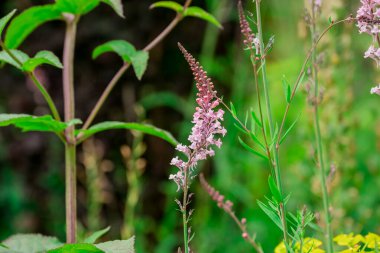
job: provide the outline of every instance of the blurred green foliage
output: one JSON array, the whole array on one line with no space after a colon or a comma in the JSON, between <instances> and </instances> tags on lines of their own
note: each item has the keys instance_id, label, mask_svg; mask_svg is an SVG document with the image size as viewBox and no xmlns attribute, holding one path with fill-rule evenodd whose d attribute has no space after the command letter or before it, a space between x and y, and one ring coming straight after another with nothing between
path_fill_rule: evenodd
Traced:
<instances>
[{"instance_id":1,"label":"blurred green foliage","mask_svg":"<svg viewBox=\"0 0 380 253\"><path fill-rule=\"evenodd\" d=\"M322 134L325 147L327 164L334 172L329 183L333 218L333 229L335 234L354 232L365 234L369 232L380 233L379 189L380 185L380 127L379 97L368 94L370 88L380 81L373 63L362 56L371 38L359 35L354 24L346 24L333 29L319 46L321 56L320 79L324 97L321 107ZM235 4L227 0L200 0L195 2L213 13L224 26L223 31L210 24L198 29L199 24L191 20L180 26L159 49L153 51L146 79L139 84L129 75L121 86L133 95L120 97L124 92L115 92L116 99L109 104L115 110L109 110L112 119L136 117L133 106L138 103L144 108L149 122L171 131L184 143L190 130L195 94L190 71L175 46L179 40L199 59L213 80L219 95L227 101L233 101L240 117L244 119L246 110L257 107L250 63L242 45ZM36 134L28 139L14 130L4 129L0 136L0 210L3 215L0 219L0 240L16 232L37 232L64 237L64 196L62 148L59 143ZM233 202L237 216L247 218L249 231L255 233L265 252L271 252L281 240L281 232L259 208L256 201L261 200L269 193L267 182L269 171L265 162L244 150L237 142L238 130L234 127L232 118L227 113L225 121L228 132L223 146L214 159L202 164L198 169L204 171L210 183ZM169 166L170 157L174 154L173 148L149 137L145 139L148 151L143 155L147 166L138 177L140 198L132 208L137 252L173 253L182 241L180 216L174 199L179 197L174 184L167 179L174 169ZM87 229L95 230L108 226L112 227L109 237L119 237L122 229L125 200L129 191L125 174L127 165L119 151L122 145L134 146L133 137L120 131L116 135L98 137L103 149L97 174L102 178L96 184L86 181L84 160L87 152L82 152L82 166L79 170L79 211L83 235ZM268 73L272 106L277 123L281 120L286 103L282 85L283 75L292 84L295 80L310 44L303 20L304 1L288 1L262 0L262 6L265 41L275 34L275 45L268 58ZM284 143L280 156L285 192L291 193L288 209L293 211L306 205L311 212L320 213L322 209L321 194L316 168L311 109L307 94L308 81L306 77L291 109L286 125L290 126L299 116L297 124ZM191 189L195 194L192 206L195 210L191 224L196 236L191 244L196 252L251 252L250 246L243 239L237 226L207 195L196 180ZM133 38L133 34L146 33L148 26L157 33L161 28L146 9L152 1L125 1L127 21L129 15L139 21L122 24L133 28L119 32L120 26L112 29L105 23L98 28L108 30L103 36L107 38ZM324 0L320 27L326 27L330 16L334 19L344 18L355 12L359 1ZM91 198L101 216L94 227L87 223L89 205L87 189L89 185L98 187L99 198ZM79 96L87 95L94 88L81 83ZM82 75L92 81L91 71L79 63ZM8 10L14 8L21 1L6 1L2 6ZM6 103L7 97L1 96L0 111L13 106ZM95 28L88 26L79 30L87 36L92 35ZM87 24L104 14L99 11L88 18ZM78 54L90 58L90 53L82 46ZM321 239L323 235L309 230L309 236ZM33 48L41 48L39 39L35 36ZM252 10L253 4L248 0L246 11ZM22 164L13 155L23 155ZM27 148L17 152L19 146L27 144ZM106 68L102 71L106 74L115 70ZM55 32L58 27L52 26L49 31ZM34 142L41 146L32 148ZM107 65L117 64L110 60ZM17 75L14 80L23 80ZM12 94L11 99L20 98ZM40 3L45 1L24 1Z\"/></svg>"}]
</instances>

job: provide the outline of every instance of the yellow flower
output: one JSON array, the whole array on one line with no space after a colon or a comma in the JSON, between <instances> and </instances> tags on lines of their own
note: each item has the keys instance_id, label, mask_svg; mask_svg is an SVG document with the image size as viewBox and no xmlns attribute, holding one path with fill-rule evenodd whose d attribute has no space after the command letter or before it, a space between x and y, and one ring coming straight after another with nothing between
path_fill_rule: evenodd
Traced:
<instances>
[{"instance_id":1,"label":"yellow flower","mask_svg":"<svg viewBox=\"0 0 380 253\"><path fill-rule=\"evenodd\" d=\"M325 251L319 248L322 244L323 243L319 240L312 238L306 238L303 240L303 244L302 253L325 253ZM281 243L277 245L274 252L277 253L286 253L286 247L284 243L282 241ZM295 246L294 252L296 253L300 253L300 244L298 241Z\"/></svg>"},{"instance_id":2,"label":"yellow flower","mask_svg":"<svg viewBox=\"0 0 380 253\"><path fill-rule=\"evenodd\" d=\"M376 244L377 244L377 248L379 248L380 250L380 236L376 234L372 233L367 233L369 234L365 236L365 238L364 242L366 243L366 247L369 248L374 249Z\"/></svg>"},{"instance_id":3,"label":"yellow flower","mask_svg":"<svg viewBox=\"0 0 380 253\"><path fill-rule=\"evenodd\" d=\"M277 253L286 253L286 247L284 243L282 241L281 243L277 245L274 252Z\"/></svg>"},{"instance_id":4,"label":"yellow flower","mask_svg":"<svg viewBox=\"0 0 380 253\"><path fill-rule=\"evenodd\" d=\"M351 234L341 234L335 237L334 240L338 245L343 246L350 246L351 248L360 243L361 242L365 242L365 240L363 236L361 235L355 235L355 237L353 233L349 233Z\"/></svg>"}]
</instances>

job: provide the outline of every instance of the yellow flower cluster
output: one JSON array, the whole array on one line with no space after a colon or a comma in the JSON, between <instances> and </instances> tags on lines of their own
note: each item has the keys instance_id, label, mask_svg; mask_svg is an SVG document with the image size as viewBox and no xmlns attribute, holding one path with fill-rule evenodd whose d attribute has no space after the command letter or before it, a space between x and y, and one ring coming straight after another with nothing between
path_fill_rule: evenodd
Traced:
<instances>
[{"instance_id":1,"label":"yellow flower cluster","mask_svg":"<svg viewBox=\"0 0 380 253\"><path fill-rule=\"evenodd\" d=\"M348 234L341 234L335 237L334 241L337 245L338 253L349 253L370 252L375 253L380 252L380 236L374 233L370 233L365 236L359 235L355 235L352 233ZM292 248L295 253L322 253L326 252L322 249L322 241L312 238L304 238L302 244L298 241ZM286 246L282 241L275 249L274 253L286 253Z\"/></svg>"}]
</instances>

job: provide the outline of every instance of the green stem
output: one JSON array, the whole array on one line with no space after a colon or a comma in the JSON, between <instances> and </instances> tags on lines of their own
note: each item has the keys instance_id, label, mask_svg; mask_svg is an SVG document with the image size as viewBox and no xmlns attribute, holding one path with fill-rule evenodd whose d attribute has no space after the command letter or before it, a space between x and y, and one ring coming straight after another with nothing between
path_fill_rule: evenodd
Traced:
<instances>
[{"instance_id":1,"label":"green stem","mask_svg":"<svg viewBox=\"0 0 380 253\"><path fill-rule=\"evenodd\" d=\"M47 91L46 89L40 81L36 77L34 72L29 72L28 75L33 82L36 86L43 96L49 107L55 120L60 121L61 121L61 119L57 109L50 95Z\"/></svg>"},{"instance_id":2,"label":"green stem","mask_svg":"<svg viewBox=\"0 0 380 253\"><path fill-rule=\"evenodd\" d=\"M324 213L326 221L325 235L325 239L327 243L327 253L333 253L333 238L331 224L331 217L329 207L329 198L327 185L326 180L326 169L323 154L323 149L321 133L320 129L319 112L319 87L318 78L317 55L317 49L314 49L312 55L312 76L314 83L314 98L313 103L315 139L316 137L317 147L318 162L320 169L320 178L321 182L323 199ZM312 43L315 44L316 42L315 35L316 37L316 14L314 10L314 1L312 1L312 14L311 37Z\"/></svg>"},{"instance_id":3,"label":"green stem","mask_svg":"<svg viewBox=\"0 0 380 253\"><path fill-rule=\"evenodd\" d=\"M66 237L67 243L76 243L77 214L76 201L76 154L75 131L75 126L71 126L66 129L65 159L66 163ZM64 107L65 121L68 122L75 118L75 108L74 83L73 79L74 75L74 58L75 44L77 25L77 18L73 15L68 14L65 16L66 20L66 30L64 46L63 61L64 65L63 74Z\"/></svg>"},{"instance_id":4,"label":"green stem","mask_svg":"<svg viewBox=\"0 0 380 253\"><path fill-rule=\"evenodd\" d=\"M267 114L268 118L268 122L270 131L270 135L273 139L275 133L271 107L269 95L269 87L266 70L265 45L264 46L263 36L261 15L260 0L256 0L256 9L257 19L258 37L260 41L260 46L261 64L262 68L261 68L263 83ZM274 169L276 181L277 186L282 196L283 194L283 190L281 178L281 172L279 160L279 149L274 147ZM281 216L281 220L283 228L283 237L285 242L287 242L288 238L285 202L280 205ZM262 125L265 126L265 124Z\"/></svg>"}]
</instances>

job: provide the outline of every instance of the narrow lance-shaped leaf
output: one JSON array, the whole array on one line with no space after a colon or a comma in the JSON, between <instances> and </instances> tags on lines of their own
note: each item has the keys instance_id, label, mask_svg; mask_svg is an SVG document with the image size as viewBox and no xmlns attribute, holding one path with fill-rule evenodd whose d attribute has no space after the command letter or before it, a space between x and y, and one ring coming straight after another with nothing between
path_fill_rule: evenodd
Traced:
<instances>
[{"instance_id":1,"label":"narrow lance-shaped leaf","mask_svg":"<svg viewBox=\"0 0 380 253\"><path fill-rule=\"evenodd\" d=\"M289 103L291 102L291 88L289 83L285 77L284 75L282 81L286 102Z\"/></svg>"},{"instance_id":2,"label":"narrow lance-shaped leaf","mask_svg":"<svg viewBox=\"0 0 380 253\"><path fill-rule=\"evenodd\" d=\"M177 3L178 2L168 1L158 1L160 2L153 3L150 7L150 9L157 8L165 8L173 10L177 12L178 13L182 13L183 11L183 6Z\"/></svg>"},{"instance_id":3,"label":"narrow lance-shaped leaf","mask_svg":"<svg viewBox=\"0 0 380 253\"><path fill-rule=\"evenodd\" d=\"M84 243L90 243L90 244L94 243L100 238L107 233L110 229L110 227L107 227L107 228L94 232L91 236L87 237L84 241Z\"/></svg>"},{"instance_id":4,"label":"narrow lance-shaped leaf","mask_svg":"<svg viewBox=\"0 0 380 253\"><path fill-rule=\"evenodd\" d=\"M194 7L190 7L185 10L184 14L185 18L186 16L190 16L202 19L209 22L213 24L219 28L222 28L222 26L216 18L212 15L201 8L200 7L192 6Z\"/></svg>"},{"instance_id":5,"label":"narrow lance-shaped leaf","mask_svg":"<svg viewBox=\"0 0 380 253\"><path fill-rule=\"evenodd\" d=\"M146 134L152 135L160 138L170 143L174 146L178 144L177 140L168 132L148 124L136 123L129 123L113 121L108 122L104 122L97 124L93 125L93 126L86 130L79 130L76 135L82 134L82 139L85 139L99 132L115 129L126 129L140 131Z\"/></svg>"},{"instance_id":6,"label":"narrow lance-shaped leaf","mask_svg":"<svg viewBox=\"0 0 380 253\"><path fill-rule=\"evenodd\" d=\"M253 109L251 112L251 115L254 122L256 122L257 125L261 128L263 128L263 126L261 122L257 116L256 115Z\"/></svg>"},{"instance_id":7,"label":"narrow lance-shaped leaf","mask_svg":"<svg viewBox=\"0 0 380 253\"><path fill-rule=\"evenodd\" d=\"M0 41L2 38L2 33L6 25L14 15L16 12L16 10L11 11L9 14L8 14L2 18L0 20Z\"/></svg>"},{"instance_id":8,"label":"narrow lance-shaped leaf","mask_svg":"<svg viewBox=\"0 0 380 253\"><path fill-rule=\"evenodd\" d=\"M36 67L37 67L43 64L47 64L58 68L63 68L63 66L59 58L51 52L49 51L40 51L32 58L31 58L24 62L23 66L23 70L30 72L34 71Z\"/></svg>"},{"instance_id":9,"label":"narrow lance-shaped leaf","mask_svg":"<svg viewBox=\"0 0 380 253\"><path fill-rule=\"evenodd\" d=\"M270 175L269 174L268 181L268 185L269 183L270 190L273 196L277 203L281 203L282 201L282 197L281 193L276 184L272 176Z\"/></svg>"},{"instance_id":10,"label":"narrow lance-shaped leaf","mask_svg":"<svg viewBox=\"0 0 380 253\"><path fill-rule=\"evenodd\" d=\"M27 37L31 33L38 27L48 21L57 20L62 19L61 12L55 8L54 3L49 5L37 6L29 8L13 19L8 28L5 39L5 46L8 48L17 48Z\"/></svg>"},{"instance_id":11,"label":"narrow lance-shaped leaf","mask_svg":"<svg viewBox=\"0 0 380 253\"><path fill-rule=\"evenodd\" d=\"M258 200L257 202L259 206L270 219L282 230L283 230L281 220L278 216L275 211L270 208L262 202Z\"/></svg>"},{"instance_id":12,"label":"narrow lance-shaped leaf","mask_svg":"<svg viewBox=\"0 0 380 253\"><path fill-rule=\"evenodd\" d=\"M234 105L231 101L230 103L230 109L232 113L233 116L237 117L237 113Z\"/></svg>"},{"instance_id":13,"label":"narrow lance-shaped leaf","mask_svg":"<svg viewBox=\"0 0 380 253\"><path fill-rule=\"evenodd\" d=\"M287 136L291 131L294 127L298 121L300 116L297 117L297 118L291 125L284 134L281 138L279 144L280 144L285 140Z\"/></svg>"},{"instance_id":14,"label":"narrow lance-shaped leaf","mask_svg":"<svg viewBox=\"0 0 380 253\"><path fill-rule=\"evenodd\" d=\"M265 153L266 149L264 145L257 137L253 132L250 132L249 134L253 141L259 145Z\"/></svg>"},{"instance_id":15,"label":"narrow lance-shaped leaf","mask_svg":"<svg viewBox=\"0 0 380 253\"><path fill-rule=\"evenodd\" d=\"M238 139L241 145L248 151L266 160L268 160L268 157L258 152L245 143L239 136Z\"/></svg>"},{"instance_id":16,"label":"narrow lance-shaped leaf","mask_svg":"<svg viewBox=\"0 0 380 253\"><path fill-rule=\"evenodd\" d=\"M117 14L121 17L124 18L124 14L122 1L120 0L101 0L105 3L112 7Z\"/></svg>"}]
</instances>

